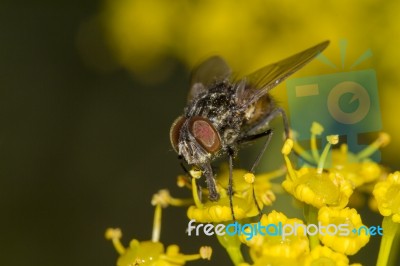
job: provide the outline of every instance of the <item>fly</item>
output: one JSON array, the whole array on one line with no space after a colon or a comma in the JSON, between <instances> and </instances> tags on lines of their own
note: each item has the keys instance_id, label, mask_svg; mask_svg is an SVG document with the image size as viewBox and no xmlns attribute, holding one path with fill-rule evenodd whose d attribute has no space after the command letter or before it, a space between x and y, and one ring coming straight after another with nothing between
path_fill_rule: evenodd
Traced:
<instances>
[{"instance_id":1,"label":"fly","mask_svg":"<svg viewBox=\"0 0 400 266\"><path fill-rule=\"evenodd\" d=\"M289 133L289 127L287 117L284 110L275 104L273 98L269 95L269 91L308 63L325 49L329 44L328 40L315 46L282 60L264 67L248 75L238 79L233 78L230 68L222 58L215 56L208 59L196 67L192 72L190 89L187 102L183 115L177 118L172 125L170 131L170 140L175 151L190 165L197 166L205 177L211 201L217 201L220 196L217 190L211 164L216 158L227 155L229 159L229 167L230 171L228 191L232 210L232 183L233 159L237 154L241 145L262 137L267 136L265 143L250 171L253 173L267 147L272 135L272 130L268 128L269 122L278 116L282 116L286 137Z\"/></svg>"}]
</instances>

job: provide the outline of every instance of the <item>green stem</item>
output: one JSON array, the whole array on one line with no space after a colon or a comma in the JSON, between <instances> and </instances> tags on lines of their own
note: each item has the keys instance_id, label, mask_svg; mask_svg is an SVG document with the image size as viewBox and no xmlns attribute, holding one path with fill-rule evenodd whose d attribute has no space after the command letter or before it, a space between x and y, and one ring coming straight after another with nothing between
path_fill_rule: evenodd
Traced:
<instances>
[{"instance_id":1,"label":"green stem","mask_svg":"<svg viewBox=\"0 0 400 266\"><path fill-rule=\"evenodd\" d=\"M320 174L322 174L324 167L324 165L326 161L331 145L331 143L327 143L322 153L322 154L319 159L318 164L317 172Z\"/></svg>"},{"instance_id":2,"label":"green stem","mask_svg":"<svg viewBox=\"0 0 400 266\"><path fill-rule=\"evenodd\" d=\"M244 261L240 248L227 248L226 250L230 257L230 258L234 264L234 265L238 265L242 263L244 263Z\"/></svg>"},{"instance_id":3,"label":"green stem","mask_svg":"<svg viewBox=\"0 0 400 266\"><path fill-rule=\"evenodd\" d=\"M378 257L377 266L387 266L392 249L393 241L399 229L399 223L396 223L392 221L392 217L391 216L387 216L383 218L382 226L383 230L383 236L382 236L380 248Z\"/></svg>"},{"instance_id":4,"label":"green stem","mask_svg":"<svg viewBox=\"0 0 400 266\"><path fill-rule=\"evenodd\" d=\"M240 248L241 244L240 240L236 234L232 236L226 234L224 235L217 235L217 237L220 243L226 250L232 261L234 265L238 265L245 262Z\"/></svg>"},{"instance_id":5,"label":"green stem","mask_svg":"<svg viewBox=\"0 0 400 266\"><path fill-rule=\"evenodd\" d=\"M313 206L306 204L305 204L303 209L305 218L307 222L307 225L314 224L314 225L318 225L318 209ZM311 250L318 246L319 244L319 238L318 233L317 233L313 235L309 235L310 248Z\"/></svg>"},{"instance_id":6,"label":"green stem","mask_svg":"<svg viewBox=\"0 0 400 266\"><path fill-rule=\"evenodd\" d=\"M396 266L398 257L396 251L400 250L399 249L400 241L400 231L398 228L395 238L394 238L391 250L393 250L396 252L391 252L389 256L388 266Z\"/></svg>"},{"instance_id":7,"label":"green stem","mask_svg":"<svg viewBox=\"0 0 400 266\"><path fill-rule=\"evenodd\" d=\"M160 204L157 204L155 208L154 218L153 222L152 241L153 242L159 242L161 229L161 228L162 208Z\"/></svg>"},{"instance_id":8,"label":"green stem","mask_svg":"<svg viewBox=\"0 0 400 266\"><path fill-rule=\"evenodd\" d=\"M192 194L195 204L197 208L202 208L203 206L199 197L198 190L196 182L197 179L196 178L192 178Z\"/></svg>"}]
</instances>

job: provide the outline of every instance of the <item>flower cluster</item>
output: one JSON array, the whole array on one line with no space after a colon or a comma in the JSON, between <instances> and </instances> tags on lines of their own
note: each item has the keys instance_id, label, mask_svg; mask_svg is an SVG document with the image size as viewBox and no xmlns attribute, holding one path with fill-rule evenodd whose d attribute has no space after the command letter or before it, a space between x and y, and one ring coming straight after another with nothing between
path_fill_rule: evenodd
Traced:
<instances>
[{"instance_id":1,"label":"flower cluster","mask_svg":"<svg viewBox=\"0 0 400 266\"><path fill-rule=\"evenodd\" d=\"M162 208L171 205L179 206L187 204L187 202L177 199L172 198L169 194L167 190L162 190L153 196L152 204L155 205L155 212L152 239L148 241L141 241L134 239L130 241L129 245L126 249L120 241L122 234L121 230L118 228L108 228L105 233L105 238L112 241L115 248L119 255L117 262L117 266L131 266L135 265L152 266L173 266L184 265L187 261L191 261L201 259L205 259L210 260L212 252L211 247L205 246L201 247L198 254L186 255L181 253L178 245L170 245L165 249L163 244L159 241L161 226L161 214Z\"/></svg>"},{"instance_id":2,"label":"flower cluster","mask_svg":"<svg viewBox=\"0 0 400 266\"><path fill-rule=\"evenodd\" d=\"M193 195L196 204L188 208L187 214L190 219L194 219L199 222L206 223L211 223L224 222L233 220L232 211L236 219L240 220L246 218L253 217L259 214L259 209L271 205L275 198L275 194L272 192L270 180L283 174L284 170L282 169L269 173L261 174L256 177L252 174L242 169L233 169L234 191L232 198L233 210L231 210L230 204L228 180L229 176L229 170L227 165L223 165L220 170L216 179L217 189L220 194L220 200L216 202L211 201L207 199L207 192L203 191L207 200L203 203L199 198L199 194L197 191L196 178L192 178L192 185Z\"/></svg>"},{"instance_id":3,"label":"flower cluster","mask_svg":"<svg viewBox=\"0 0 400 266\"><path fill-rule=\"evenodd\" d=\"M309 242L302 227L299 227L294 233L283 240L281 235L272 236L268 235L264 236L260 235L255 235L249 242L244 236L240 240L250 248L250 254L252 259L256 265L261 261L265 261L266 257L270 260L278 261L284 259L284 260L293 261L297 260L309 252ZM292 225L299 224L303 224L302 220L295 218L288 219L283 213L273 211L267 215L263 215L260 221L261 225L266 226L270 224L279 224L279 223Z\"/></svg>"},{"instance_id":4,"label":"flower cluster","mask_svg":"<svg viewBox=\"0 0 400 266\"><path fill-rule=\"evenodd\" d=\"M235 70L247 72L287 55L288 51L295 52L327 38L336 44L339 39L346 38L352 46L347 59L352 61L359 56L359 52L371 48L376 59L374 67L378 76L386 77L380 80L382 113L396 114L399 77L396 72L399 67L398 38L393 38L393 33L398 32L400 25L397 21L397 15L400 11L400 1L332 1L322 4L300 1L257 0L253 1L176 1L156 0L146 1L104 0L102 12L96 19L105 30L106 46L110 48L118 64L131 71L145 81L153 82L171 73L174 65L167 59L174 58L186 65L193 66L200 59L215 53L224 57ZM384 231L377 265L388 265L393 255L400 224L399 172L388 174L386 169L369 158L375 151L389 142L389 135L382 133L376 141L359 153L350 152L346 143L331 151L331 146L338 142L338 136L330 136L321 154L318 150L316 138L322 134L323 128L315 123L311 131L311 151L305 151L294 138L286 141L282 151L287 169L282 186L291 196L302 204L305 216L303 224L346 224L351 228L360 228L365 223L356 209L363 204L367 195L371 207L384 217L382 225ZM260 211L272 205L277 197L271 179L283 174L282 169L272 173L254 175L240 169L233 169L234 189L231 199L228 183L228 168L223 166L216 177L218 190L221 196L218 202L207 201L207 191L200 189L197 178L202 173L192 173L192 177L180 177L178 183L192 190L192 199L174 199L165 191L157 195L153 201L163 200L161 206L189 206L187 213L188 217L204 223L225 223L233 220L233 213L237 221L257 221ZM291 239L290 243L272 246L274 240L258 236L251 241L235 238L219 238L220 243L227 251L236 265L349 265L349 257L357 252L368 243L369 236L318 236L307 237L309 248L295 246L297 239ZM121 257L134 254L127 264L139 264L146 260L138 248L123 248L118 243L118 233L109 234ZM157 262L173 261L176 256L184 256L174 249L170 252L154 247L152 251L157 251ZM275 221L293 221L282 213L272 212L261 217L261 222ZM397 164L399 134L393 136L395 145L389 146L388 159ZM390 116L383 118L386 129L392 132L399 132L400 124ZM241 254L241 242L247 246L253 262L246 262ZM318 74L321 65L312 62L304 73ZM325 52L328 58L340 58L337 46ZM298 168L291 159L292 150L304 163ZM83 26L77 44L85 43L85 30ZM152 232L156 243L159 230ZM86 53L91 53L99 49L92 49ZM85 57L94 58L93 53ZM278 95L285 90L277 90ZM181 265L183 260L174 264ZM292 46L295 39L296 47Z\"/></svg>"},{"instance_id":5,"label":"flower cluster","mask_svg":"<svg viewBox=\"0 0 400 266\"><path fill-rule=\"evenodd\" d=\"M335 171L324 171L324 163L331 144L335 144L337 141L336 137L330 136L328 139L328 143L321 158L319 158L318 164L318 168L313 168L305 166L298 170L294 169L288 156L293 146L293 141L290 139L287 140L282 150L288 169L288 173L285 180L282 184L286 191L293 195L297 199L315 207L320 208L324 206L343 207L347 205L349 198L353 192L352 186L349 180L346 179Z\"/></svg>"},{"instance_id":6,"label":"flower cluster","mask_svg":"<svg viewBox=\"0 0 400 266\"><path fill-rule=\"evenodd\" d=\"M377 183L373 191L373 193L376 199L378 204L378 208L380 212L383 216L392 216L393 222L400 223L400 172L396 172L391 174L384 180Z\"/></svg>"},{"instance_id":7,"label":"flower cluster","mask_svg":"<svg viewBox=\"0 0 400 266\"><path fill-rule=\"evenodd\" d=\"M382 133L376 141L357 154L349 152L346 145L342 144L339 149L331 150L331 146L338 144L338 135L326 136L327 143L320 154L316 140L323 132L322 126L315 122L311 128L310 151L306 151L295 139L290 138L285 141L282 151L286 167L272 172L256 175L242 169L233 169L234 189L229 186L229 169L227 165L222 165L216 177L216 186L221 198L215 202L208 200L208 190L200 187L198 179L202 176L202 172L195 167L185 176L179 176L177 181L178 187L185 187L191 190L192 198L182 199L173 198L167 190L161 190L153 196L152 203L155 207L155 214L152 241L144 241L132 240L127 249L120 243L121 233L120 229L107 229L106 238L111 240L120 256L117 262L119 266L138 265L183 265L188 261L202 258L210 259L211 247L202 247L197 255L185 255L179 252L179 246L171 245L165 251L163 243L159 243L161 216L161 209L170 206L188 206L187 215L189 219L202 223L227 224L232 221L249 223L243 234L233 235L217 235L219 242L229 255L233 264L241 266L284 265L362 265L357 263L350 264L350 256L359 252L369 241L372 234L362 220L361 216L356 209L348 206L350 198L355 191L363 187L374 187L363 192L372 194L379 211L384 217L380 233L384 232L382 239L377 266L388 265L395 237L400 232L400 171L387 175L383 167L369 159L370 155L389 142L389 136ZM281 186L302 205L305 219L287 217L284 213L273 210L267 214L261 214L266 207L272 207L277 195L273 191L276 185L272 180L285 175ZM279 225L275 232L253 234L252 228L259 226L267 228L272 225ZM304 164L300 167L295 167L290 155L293 150ZM247 247L248 257L243 254L243 245ZM291 228L290 234L284 230ZM309 230L314 227L315 233Z\"/></svg>"}]
</instances>

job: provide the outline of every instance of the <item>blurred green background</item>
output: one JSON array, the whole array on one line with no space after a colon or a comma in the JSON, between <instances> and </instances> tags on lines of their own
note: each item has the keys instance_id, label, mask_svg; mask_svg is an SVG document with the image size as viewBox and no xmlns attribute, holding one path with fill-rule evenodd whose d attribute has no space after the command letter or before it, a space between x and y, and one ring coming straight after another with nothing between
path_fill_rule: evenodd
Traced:
<instances>
[{"instance_id":1,"label":"blurred green background","mask_svg":"<svg viewBox=\"0 0 400 266\"><path fill-rule=\"evenodd\" d=\"M163 0L141 1L116 0L102 1L40 1L34 2L1 0L0 5L0 255L0 265L114 265L117 257L110 243L103 238L106 227L122 227L125 245L132 238L150 240L153 214L150 198L159 189L168 187L176 197L189 195L175 187L175 177L182 172L170 147L168 133L171 122L181 113L185 102L190 68L208 55L221 54L237 71L250 71L327 39L332 41L326 55L340 66L338 40L347 38L349 45L347 67L367 49L371 49L375 55L359 68L374 68L377 74L384 131L392 135L392 143L383 150L383 164L399 170L398 152L400 145L399 124L395 116L399 100L400 24L400 3L396 1L274 1L169 1ZM166 244L178 243L184 253L197 252L199 246L206 244L217 245L214 239L189 238L184 234L187 223L185 210L171 207L164 211L161 240ZM316 61L296 76L337 72ZM209 265L220 265L227 257L221 250L215 252ZM274 92L282 105L287 108L284 84ZM371 258L375 258L377 251L371 250ZM372 261L365 257L357 260ZM200 262L189 265L204 265Z\"/></svg>"}]
</instances>

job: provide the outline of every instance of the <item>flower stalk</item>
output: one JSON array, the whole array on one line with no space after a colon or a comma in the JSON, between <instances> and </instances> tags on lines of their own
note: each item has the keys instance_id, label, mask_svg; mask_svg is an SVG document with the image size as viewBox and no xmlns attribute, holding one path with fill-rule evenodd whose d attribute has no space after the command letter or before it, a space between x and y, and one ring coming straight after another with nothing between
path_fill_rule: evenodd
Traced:
<instances>
[{"instance_id":1,"label":"flower stalk","mask_svg":"<svg viewBox=\"0 0 400 266\"><path fill-rule=\"evenodd\" d=\"M155 208L154 219L153 224L152 237L152 241L155 242L159 242L161 230L161 224L162 212L162 208L160 204L157 204Z\"/></svg>"},{"instance_id":2,"label":"flower stalk","mask_svg":"<svg viewBox=\"0 0 400 266\"><path fill-rule=\"evenodd\" d=\"M235 266L245 262L240 248L241 244L238 235L230 236L226 234L224 235L217 235L218 240L220 244L224 247L228 254L231 260Z\"/></svg>"},{"instance_id":3,"label":"flower stalk","mask_svg":"<svg viewBox=\"0 0 400 266\"><path fill-rule=\"evenodd\" d=\"M391 253L394 249L393 248L393 242L399 232L400 226L400 224L393 221L391 216L385 216L383 219L382 225L383 231L384 232L381 241L378 258L377 265L378 266L385 266L389 265L388 263Z\"/></svg>"},{"instance_id":4,"label":"flower stalk","mask_svg":"<svg viewBox=\"0 0 400 266\"><path fill-rule=\"evenodd\" d=\"M318 209L312 205L304 204L303 212L308 225L312 224L317 225L318 223ZM310 233L309 237L310 249L312 250L319 245L319 238L318 234L311 235Z\"/></svg>"}]
</instances>

